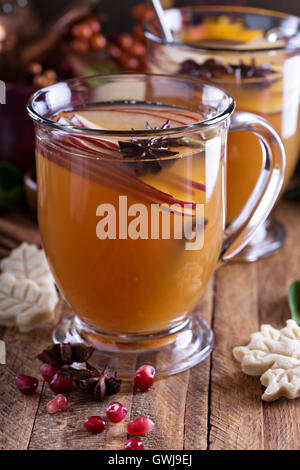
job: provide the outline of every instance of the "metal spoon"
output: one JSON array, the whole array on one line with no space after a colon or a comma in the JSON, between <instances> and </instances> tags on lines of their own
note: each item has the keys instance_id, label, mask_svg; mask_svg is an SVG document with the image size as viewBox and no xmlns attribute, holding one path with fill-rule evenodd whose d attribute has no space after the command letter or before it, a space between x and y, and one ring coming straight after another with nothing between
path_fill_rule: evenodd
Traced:
<instances>
[{"instance_id":1,"label":"metal spoon","mask_svg":"<svg viewBox=\"0 0 300 470\"><path fill-rule=\"evenodd\" d=\"M161 4L160 0L151 0L156 15L163 35L165 39L169 42L173 42L174 41L173 36L166 21L164 11Z\"/></svg>"}]
</instances>

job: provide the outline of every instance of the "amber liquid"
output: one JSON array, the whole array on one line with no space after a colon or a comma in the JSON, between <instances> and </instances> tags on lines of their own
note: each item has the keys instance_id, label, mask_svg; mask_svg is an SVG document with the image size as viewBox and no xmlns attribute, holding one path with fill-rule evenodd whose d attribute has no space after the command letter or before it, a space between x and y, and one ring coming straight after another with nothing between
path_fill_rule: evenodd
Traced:
<instances>
[{"instance_id":1,"label":"amber liquid","mask_svg":"<svg viewBox=\"0 0 300 470\"><path fill-rule=\"evenodd\" d=\"M224 202L223 198L224 170L222 151L225 141L225 131L221 132L222 145L208 149L208 143L199 141L199 146L183 144L171 148L179 153L158 172L148 171L140 177L135 170L135 163L124 159L102 159L97 152L82 152L79 143L85 139L77 137L71 142L38 135L37 144L38 206L39 223L44 247L57 283L64 296L81 320L99 330L110 333L144 333L166 330L182 321L198 301L217 263L222 241L224 222ZM95 215L99 204L111 204L118 210L120 195L126 195L128 207L134 204L144 204L148 210L150 227L151 204L181 201L203 204L206 223L203 248L196 251L185 250L185 240L171 239L99 239L95 231L100 218ZM143 116L148 114L148 122L155 127L158 118L163 124L172 112L165 109L155 108L155 123L153 119L153 108L125 106L92 110L103 127L119 129L136 127L139 119L141 130L145 123ZM179 216L172 212L171 221ZM175 116L171 123L172 127L176 124ZM117 233L121 223L117 219ZM128 111L127 120L122 119Z\"/></svg>"},{"instance_id":2,"label":"amber liquid","mask_svg":"<svg viewBox=\"0 0 300 470\"><path fill-rule=\"evenodd\" d=\"M300 114L299 99L292 89L286 89L282 78L276 79L267 86L263 83L246 83L246 81L240 85L231 83L222 83L225 88L236 98L237 110L252 112L260 115L272 125L281 137L285 148L287 160L283 187L281 193L282 194L294 171L299 156L300 146ZM257 138L249 132L231 132L228 138L228 159L227 182L227 221L233 220L239 213L248 199L255 186L262 167L261 148Z\"/></svg>"}]
</instances>

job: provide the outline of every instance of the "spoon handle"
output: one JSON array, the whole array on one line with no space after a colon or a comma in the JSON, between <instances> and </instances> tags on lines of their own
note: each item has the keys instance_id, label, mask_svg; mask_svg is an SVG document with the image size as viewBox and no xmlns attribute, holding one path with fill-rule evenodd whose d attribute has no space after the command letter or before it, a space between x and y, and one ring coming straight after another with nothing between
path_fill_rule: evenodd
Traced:
<instances>
[{"instance_id":1,"label":"spoon handle","mask_svg":"<svg viewBox=\"0 0 300 470\"><path fill-rule=\"evenodd\" d=\"M162 32L165 39L169 42L173 42L173 36L166 21L164 11L161 4L160 0L151 0L155 12Z\"/></svg>"}]
</instances>

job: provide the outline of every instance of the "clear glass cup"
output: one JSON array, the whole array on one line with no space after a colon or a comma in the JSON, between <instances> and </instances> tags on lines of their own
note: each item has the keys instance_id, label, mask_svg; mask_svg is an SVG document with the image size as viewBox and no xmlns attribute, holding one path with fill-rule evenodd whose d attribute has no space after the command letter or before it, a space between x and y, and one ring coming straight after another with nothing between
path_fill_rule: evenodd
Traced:
<instances>
[{"instance_id":1,"label":"clear glass cup","mask_svg":"<svg viewBox=\"0 0 300 470\"><path fill-rule=\"evenodd\" d=\"M287 164L282 194L293 173L299 156L300 144L300 18L286 14L248 7L206 6L196 6L179 9L166 10L166 20L174 35L174 42L166 42L162 37L156 19L150 18L145 24L145 34L147 39L149 71L156 73L181 73L206 80L226 89L235 98L237 110L256 113L266 119L277 131L281 137L286 151ZM229 135L227 187L227 221L230 222L236 217L254 189L262 166L262 153L259 141L253 134L242 132ZM259 229L249 245L237 258L243 260L252 261L273 254L282 246L285 238L284 228L277 222L269 218Z\"/></svg>"},{"instance_id":2,"label":"clear glass cup","mask_svg":"<svg viewBox=\"0 0 300 470\"><path fill-rule=\"evenodd\" d=\"M206 322L193 312L215 268L234 257L248 242L257 226L263 223L271 210L281 188L285 166L285 154L280 138L268 123L251 113L236 113L233 118L234 100L228 93L214 86L193 79L149 74L121 74L78 79L56 84L37 92L28 105L28 112L35 122L38 193L38 218L43 245L59 290L75 313L72 317L63 319L53 333L54 342L85 341L96 345L100 364L108 363L124 376L135 374L136 362L153 363L160 374L171 374L187 369L207 357L213 347L213 334ZM226 143L228 130L237 131L243 129L256 133L265 149L263 165L256 191L237 219L225 229L225 195Z\"/></svg>"}]
</instances>

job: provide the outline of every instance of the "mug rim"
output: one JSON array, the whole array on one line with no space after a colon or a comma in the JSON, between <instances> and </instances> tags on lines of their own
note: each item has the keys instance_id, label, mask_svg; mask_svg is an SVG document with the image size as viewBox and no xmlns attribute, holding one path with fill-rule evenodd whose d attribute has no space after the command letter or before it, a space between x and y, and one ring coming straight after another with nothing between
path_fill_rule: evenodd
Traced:
<instances>
[{"instance_id":1,"label":"mug rim","mask_svg":"<svg viewBox=\"0 0 300 470\"><path fill-rule=\"evenodd\" d=\"M259 48L255 47L246 49L235 47L221 47L199 46L182 42L170 41L153 33L148 29L148 25L155 19L155 14L152 15L143 22L143 32L145 37L152 42L171 47L178 47L194 51L228 53L246 54L264 52L271 52L283 50L296 50L300 49L300 45L293 45L289 44L278 46ZM229 12L238 12L242 13L247 12L261 15L262 16L275 17L284 19L291 18L297 20L300 34L300 18L299 16L269 9L259 8L247 6L219 5L196 5L192 6L172 8L164 10L167 11L194 12L198 11L207 12L212 11L216 13Z\"/></svg>"},{"instance_id":2,"label":"mug rim","mask_svg":"<svg viewBox=\"0 0 300 470\"><path fill-rule=\"evenodd\" d=\"M211 126L219 124L229 118L233 113L235 109L235 101L231 94L222 88L206 81L190 77L186 77L179 74L169 75L170 74L139 73L123 72L125 73L104 74L100 74L65 80L41 89L34 93L30 98L27 104L27 111L30 117L37 123L62 131L73 134L83 134L93 136L109 136L128 137L161 136L173 134L178 134L197 131L197 130L206 129ZM135 77L137 81L139 78L148 77L160 78L170 80L177 80L183 82L189 82L195 84L201 88L208 87L222 92L228 101L226 107L214 116L205 118L195 123L181 126L164 129L139 130L117 130L84 128L75 126L60 124L43 116L34 109L34 105L35 101L48 91L57 85L64 83L73 85L82 83L90 82L96 79L106 80L119 78L122 79L124 77Z\"/></svg>"}]
</instances>

